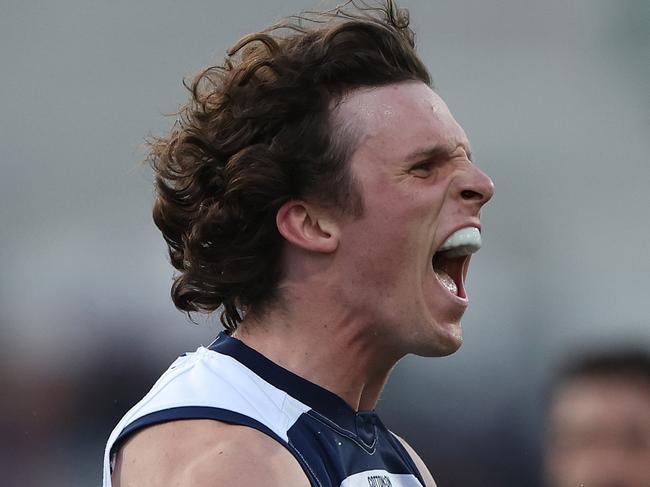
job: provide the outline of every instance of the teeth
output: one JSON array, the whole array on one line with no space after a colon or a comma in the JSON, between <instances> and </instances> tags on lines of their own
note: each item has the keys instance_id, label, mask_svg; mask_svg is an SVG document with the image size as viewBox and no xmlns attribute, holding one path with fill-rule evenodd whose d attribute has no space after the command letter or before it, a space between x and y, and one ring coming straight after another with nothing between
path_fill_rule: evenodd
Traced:
<instances>
[{"instance_id":1,"label":"teeth","mask_svg":"<svg viewBox=\"0 0 650 487\"><path fill-rule=\"evenodd\" d=\"M438 252L445 252L450 257L454 257L471 254L477 252L481 247L481 235L477 227L466 227L454 232L442 245L438 250Z\"/></svg>"},{"instance_id":2,"label":"teeth","mask_svg":"<svg viewBox=\"0 0 650 487\"><path fill-rule=\"evenodd\" d=\"M452 294L457 295L458 291L457 285L451 277L444 271L436 269L434 271L439 280L446 289Z\"/></svg>"}]
</instances>

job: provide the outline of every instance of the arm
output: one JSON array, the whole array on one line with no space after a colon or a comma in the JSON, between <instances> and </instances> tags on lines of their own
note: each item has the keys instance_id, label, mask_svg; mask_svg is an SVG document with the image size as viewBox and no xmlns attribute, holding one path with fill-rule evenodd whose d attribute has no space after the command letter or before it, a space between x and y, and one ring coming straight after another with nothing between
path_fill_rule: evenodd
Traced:
<instances>
[{"instance_id":1,"label":"arm","mask_svg":"<svg viewBox=\"0 0 650 487\"><path fill-rule=\"evenodd\" d=\"M408 453L411 457L419 471L422 477L425 482L425 487L437 487L435 482L431 474L426 466L422 460L412 447L402 438L396 435L395 435L404 447Z\"/></svg>"},{"instance_id":2,"label":"arm","mask_svg":"<svg viewBox=\"0 0 650 487\"><path fill-rule=\"evenodd\" d=\"M112 480L114 487L159 487L171 485L179 487L209 487L254 485L300 487L309 487L310 483L298 462L286 448L273 439L254 429L244 426L232 425L211 420L184 420L155 425L136 433L126 441L118 453Z\"/></svg>"}]
</instances>

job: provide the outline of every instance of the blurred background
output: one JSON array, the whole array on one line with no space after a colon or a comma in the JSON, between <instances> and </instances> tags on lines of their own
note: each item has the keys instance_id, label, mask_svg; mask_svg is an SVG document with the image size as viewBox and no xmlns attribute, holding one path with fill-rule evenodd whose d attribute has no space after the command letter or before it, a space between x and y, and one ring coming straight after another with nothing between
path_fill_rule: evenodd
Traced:
<instances>
[{"instance_id":1,"label":"blurred background","mask_svg":"<svg viewBox=\"0 0 650 487\"><path fill-rule=\"evenodd\" d=\"M473 260L468 287L472 304L464 320L465 344L457 354L443 359L406 358L397 368L378 407L386 424L413 443L442 487L539 486L544 386L561 360L591 346L632 342L650 347L650 221L650 3L646 0L405 0L418 36L419 52L432 73L436 88L471 138L477 163L496 181L496 196L484 212L484 248ZM334 4L293 0L228 2L212 0L0 1L0 288L0 469L5 487L100 485L103 445L114 424L179 353L210 342L220 329L216 316L194 325L172 306L169 296L172 274L163 242L151 221L152 177L142 162L144 137L165 132L173 120L167 116L187 97L181 80L220 60L237 38L284 15Z\"/></svg>"}]
</instances>

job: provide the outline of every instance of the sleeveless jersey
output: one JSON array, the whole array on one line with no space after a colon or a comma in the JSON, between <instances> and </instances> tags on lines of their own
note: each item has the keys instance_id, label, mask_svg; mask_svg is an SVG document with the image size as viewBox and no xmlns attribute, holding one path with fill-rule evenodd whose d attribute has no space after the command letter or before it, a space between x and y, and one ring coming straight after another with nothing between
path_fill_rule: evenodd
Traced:
<instances>
[{"instance_id":1,"label":"sleeveless jersey","mask_svg":"<svg viewBox=\"0 0 650 487\"><path fill-rule=\"evenodd\" d=\"M147 395L124 416L110 435L104 455L103 487L111 487L111 472L116 451L127 436L147 426L180 419L211 419L254 428L278 441L296 458L313 487L423 487L424 482L417 468L402 444L382 423L374 411L357 412L338 396L286 370L236 339L221 332L213 344L180 356L159 379Z\"/></svg>"}]
</instances>

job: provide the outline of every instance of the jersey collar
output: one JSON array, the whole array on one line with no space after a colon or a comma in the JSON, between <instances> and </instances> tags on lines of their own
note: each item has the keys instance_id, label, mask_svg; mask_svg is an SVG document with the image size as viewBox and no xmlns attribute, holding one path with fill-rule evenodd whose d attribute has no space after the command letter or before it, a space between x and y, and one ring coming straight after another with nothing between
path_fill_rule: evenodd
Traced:
<instances>
[{"instance_id":1,"label":"jersey collar","mask_svg":"<svg viewBox=\"0 0 650 487\"><path fill-rule=\"evenodd\" d=\"M320 386L307 380L280 366L239 340L230 336L225 332L221 332L208 348L216 352L232 357L269 383L303 403L341 428L354 433L364 439L373 431L378 420L374 411L356 411L339 396Z\"/></svg>"}]
</instances>

